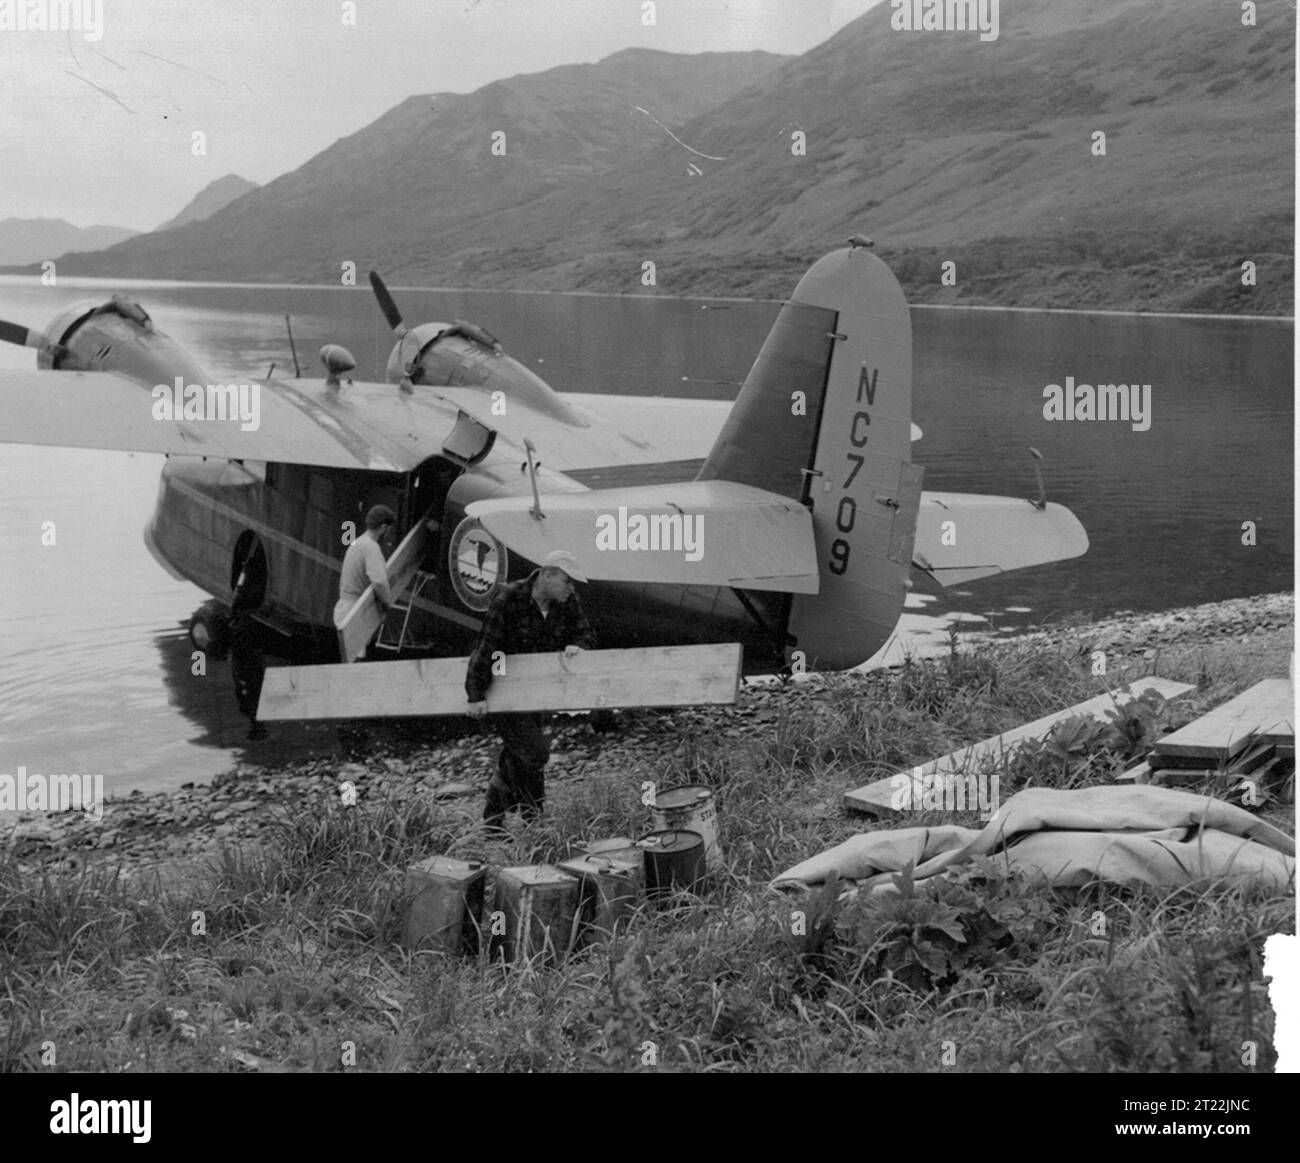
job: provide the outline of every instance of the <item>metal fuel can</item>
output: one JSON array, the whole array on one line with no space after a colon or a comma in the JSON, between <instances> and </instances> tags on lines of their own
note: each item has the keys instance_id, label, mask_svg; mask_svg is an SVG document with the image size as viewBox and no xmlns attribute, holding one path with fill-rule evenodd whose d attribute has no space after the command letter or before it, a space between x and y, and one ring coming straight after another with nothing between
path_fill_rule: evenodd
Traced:
<instances>
[{"instance_id":1,"label":"metal fuel can","mask_svg":"<svg viewBox=\"0 0 1300 1163\"><path fill-rule=\"evenodd\" d=\"M632 838L619 836L600 840L581 842L576 845L586 856L602 856L614 862L639 868L643 866L642 848Z\"/></svg>"},{"instance_id":2,"label":"metal fuel can","mask_svg":"<svg viewBox=\"0 0 1300 1163\"><path fill-rule=\"evenodd\" d=\"M501 868L496 881L495 909L504 915L504 934L493 938L493 956L502 955L508 962L540 955L548 963L555 963L564 957L572 946L579 919L580 882L577 877L555 866L541 865Z\"/></svg>"},{"instance_id":3,"label":"metal fuel can","mask_svg":"<svg viewBox=\"0 0 1300 1163\"><path fill-rule=\"evenodd\" d=\"M580 901L581 935L584 944L605 941L616 932L623 933L640 901L644 882L642 855L638 848L625 850L632 853L633 863L616 859L613 854L591 854L561 862L559 868L579 878L581 885Z\"/></svg>"},{"instance_id":4,"label":"metal fuel can","mask_svg":"<svg viewBox=\"0 0 1300 1163\"><path fill-rule=\"evenodd\" d=\"M678 890L695 891L705 877L704 840L698 832L677 829L653 832L637 842L643 852L647 898L655 899L665 897Z\"/></svg>"},{"instance_id":5,"label":"metal fuel can","mask_svg":"<svg viewBox=\"0 0 1300 1163\"><path fill-rule=\"evenodd\" d=\"M481 862L468 862L445 856L434 856L407 868L406 885L411 898L407 914L404 942L408 948L433 948L453 955L478 952L480 924L488 866Z\"/></svg>"},{"instance_id":6,"label":"metal fuel can","mask_svg":"<svg viewBox=\"0 0 1300 1163\"><path fill-rule=\"evenodd\" d=\"M657 831L682 830L698 832L704 841L706 868L710 873L721 870L721 852L719 843L716 804L712 790L705 785L683 785L656 792L651 808L652 827Z\"/></svg>"}]
</instances>

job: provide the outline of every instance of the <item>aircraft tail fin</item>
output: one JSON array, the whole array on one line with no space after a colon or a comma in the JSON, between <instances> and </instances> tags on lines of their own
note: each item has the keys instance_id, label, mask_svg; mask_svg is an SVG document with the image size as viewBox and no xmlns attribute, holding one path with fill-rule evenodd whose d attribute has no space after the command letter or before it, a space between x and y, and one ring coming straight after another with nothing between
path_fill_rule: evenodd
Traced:
<instances>
[{"instance_id":1,"label":"aircraft tail fin","mask_svg":"<svg viewBox=\"0 0 1300 1163\"><path fill-rule=\"evenodd\" d=\"M823 257L804 275L776 321L698 478L732 480L798 499L812 510L820 580L818 596L767 596L764 610L810 667L841 668L856 665L875 653L891 635L902 607L910 567L922 471L910 463L912 336L908 308L900 287L885 263L864 246L854 246Z\"/></svg>"}]
</instances>

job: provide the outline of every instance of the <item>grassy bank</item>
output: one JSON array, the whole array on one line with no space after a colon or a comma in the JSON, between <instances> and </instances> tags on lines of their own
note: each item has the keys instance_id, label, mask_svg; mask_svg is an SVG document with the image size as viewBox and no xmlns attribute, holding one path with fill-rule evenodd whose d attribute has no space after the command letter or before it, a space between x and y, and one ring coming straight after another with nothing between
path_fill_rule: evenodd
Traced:
<instances>
[{"instance_id":1,"label":"grassy bank","mask_svg":"<svg viewBox=\"0 0 1300 1163\"><path fill-rule=\"evenodd\" d=\"M10 855L0 870L0 1068L7 1070L471 1070L1270 1071L1273 1019L1261 970L1265 935L1294 930L1294 897L1205 884L1172 892L1102 886L1069 892L1035 888L983 866L889 899L835 905L832 893L815 896L807 935L791 934L789 902L762 887L785 867L873 825L839 810L842 790L1098 693L1088 651L1066 638L1051 644L985 646L884 673L816 680L746 697L736 708L634 716L603 747L609 766L581 780L552 778L546 818L490 842L463 807L419 792L368 794L343 806L335 780L322 778L319 794L281 805L257 848L226 845L216 860L143 875L103 860L69 873L24 874ZM438 852L505 865L565 859L574 840L645 831L640 783L708 782L718 795L725 868L702 895L640 912L624 940L573 955L560 965L498 963L403 950L404 869ZM1152 671L1199 684L1197 696L1160 708L1143 727L1149 734L1183 721L1265 675L1284 673L1289 634L1267 644L1185 647L1108 676L1113 685ZM1045 749L1006 774L1016 785L1078 786L1110 780L1149 739L1096 730L1085 748ZM926 812L906 823L980 823L974 814ZM1291 832L1291 805L1267 803L1263 814Z\"/></svg>"}]
</instances>

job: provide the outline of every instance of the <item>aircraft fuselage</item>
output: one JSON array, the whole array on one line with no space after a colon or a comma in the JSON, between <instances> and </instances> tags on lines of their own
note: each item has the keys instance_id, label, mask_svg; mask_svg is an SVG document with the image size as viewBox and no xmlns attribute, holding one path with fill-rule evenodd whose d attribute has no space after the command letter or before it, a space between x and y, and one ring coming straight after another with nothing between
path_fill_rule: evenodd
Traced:
<instances>
[{"instance_id":1,"label":"aircraft fuselage","mask_svg":"<svg viewBox=\"0 0 1300 1163\"><path fill-rule=\"evenodd\" d=\"M514 467L504 456L462 474L454 463L434 457L412 473L373 472L299 465L171 458L163 467L157 504L146 533L146 544L166 569L224 602L232 598L234 561L241 537L256 536L266 557L265 587L256 617L285 636L314 639L326 653L334 644L332 617L346 545L364 530L364 516L370 505L386 504L399 514L398 534L384 548L387 555L410 526L431 512L440 524L420 567L428 577L412 604L408 652L454 656L471 648L489 598L500 582L526 576L536 566L514 554L506 554L506 575L498 579L502 548L463 518L463 506L481 495L499 494ZM770 669L782 664L774 633L761 627L735 592L726 588L593 582L581 588L583 605L603 647L742 641L747 667ZM754 595L751 602L770 628L780 611L756 606L773 595Z\"/></svg>"}]
</instances>

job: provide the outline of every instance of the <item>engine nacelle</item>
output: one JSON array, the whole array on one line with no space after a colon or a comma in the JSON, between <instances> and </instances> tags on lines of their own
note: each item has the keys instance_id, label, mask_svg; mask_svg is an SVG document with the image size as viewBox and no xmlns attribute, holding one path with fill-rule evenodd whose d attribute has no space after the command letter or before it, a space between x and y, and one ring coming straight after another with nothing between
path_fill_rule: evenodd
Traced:
<instances>
[{"instance_id":1,"label":"engine nacelle","mask_svg":"<svg viewBox=\"0 0 1300 1163\"><path fill-rule=\"evenodd\" d=\"M458 321L452 324L428 323L409 329L390 353L386 371L388 380L413 389L418 386L479 389L487 398L499 398L503 403L518 404L574 427L585 427L588 422L576 414L545 381L511 357L504 354L495 338L478 326Z\"/></svg>"},{"instance_id":2,"label":"engine nacelle","mask_svg":"<svg viewBox=\"0 0 1300 1163\"><path fill-rule=\"evenodd\" d=\"M151 388L159 383L170 384L179 376L187 383L205 384L213 381L210 373L188 349L155 327L143 307L119 294L104 302L84 301L73 304L56 315L45 332L54 349L38 351L38 367L45 369L116 372Z\"/></svg>"}]
</instances>

